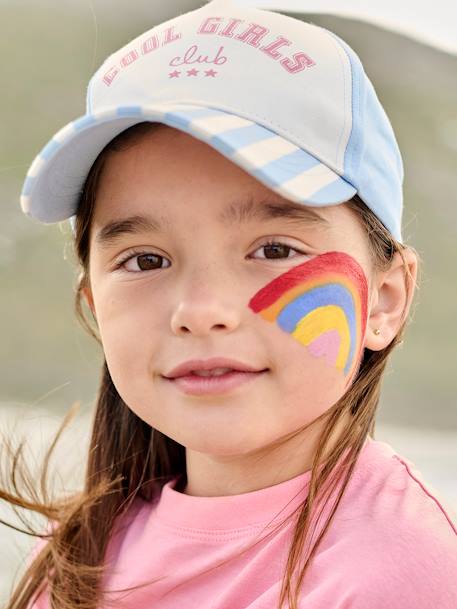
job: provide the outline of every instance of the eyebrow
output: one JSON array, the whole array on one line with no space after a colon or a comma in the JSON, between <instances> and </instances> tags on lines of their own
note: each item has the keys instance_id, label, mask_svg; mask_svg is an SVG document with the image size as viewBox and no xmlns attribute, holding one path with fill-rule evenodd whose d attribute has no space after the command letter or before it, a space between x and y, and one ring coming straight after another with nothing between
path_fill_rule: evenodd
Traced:
<instances>
[{"instance_id":1,"label":"eyebrow","mask_svg":"<svg viewBox=\"0 0 457 609\"><path fill-rule=\"evenodd\" d=\"M239 225L254 220L266 221L278 218L285 219L288 223L301 227L317 226L328 229L329 221L312 208L287 200L279 201L268 199L257 200L251 198L244 202L231 202L218 217L219 222L227 226ZM169 226L169 222L165 223L150 215L133 215L124 218L111 221L102 227L96 235L95 241L102 248L107 248L118 241L124 234L138 234L147 232L154 233L159 233L164 231L166 225Z\"/></svg>"}]
</instances>

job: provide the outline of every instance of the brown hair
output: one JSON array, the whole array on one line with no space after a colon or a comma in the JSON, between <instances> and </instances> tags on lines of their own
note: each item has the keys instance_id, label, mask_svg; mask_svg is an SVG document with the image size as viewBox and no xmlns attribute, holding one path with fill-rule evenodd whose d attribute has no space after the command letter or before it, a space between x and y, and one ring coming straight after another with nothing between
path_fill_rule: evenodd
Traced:
<instances>
[{"instance_id":1,"label":"brown hair","mask_svg":"<svg viewBox=\"0 0 457 609\"><path fill-rule=\"evenodd\" d=\"M11 479L14 491L7 490L7 483L2 481L0 497L10 503L45 516L51 523L47 533L40 533L23 520L27 533L42 538L43 543L17 584L5 609L24 609L45 587L49 595L51 607L62 609L95 609L103 604L106 591L102 590L102 577L108 566L106 552L109 540L122 524L122 516L133 513L135 498L151 502L166 482L178 475L178 491L186 484L185 448L147 424L132 412L117 393L104 360L93 421L83 489L65 498L50 498L47 489L49 460L61 434L75 414L77 404L70 408L48 449L42 466L39 492L35 487L35 481L21 455L23 441L15 451L5 437L4 444L11 459ZM296 512L296 524L281 589L279 609L287 598L290 608L296 609L298 596L306 572L330 524L351 476L360 451L368 435L374 436L375 416L379 400L382 376L390 354L402 339L407 320L404 309L400 329L389 345L381 351L365 350L357 375L347 391L321 418L327 419L318 441L306 499ZM75 313L85 329L102 345L97 329L85 318L81 291L89 282L89 235L99 179L108 156L136 142L139 137L164 125L144 122L125 130L111 141L99 155L88 174L80 199L75 226L74 250L79 263L75 300ZM359 197L355 197L346 203L356 214L366 230L374 270L388 270L396 251L400 253L403 263L407 294L411 294L412 278L403 252L408 246L398 243ZM337 490L338 494L319 536L308 552L294 592L292 588L292 577L302 556L304 544L314 533L311 527L316 507ZM327 455L331 435L339 421L350 413L350 420ZM2 520L6 526L22 530Z\"/></svg>"}]
</instances>

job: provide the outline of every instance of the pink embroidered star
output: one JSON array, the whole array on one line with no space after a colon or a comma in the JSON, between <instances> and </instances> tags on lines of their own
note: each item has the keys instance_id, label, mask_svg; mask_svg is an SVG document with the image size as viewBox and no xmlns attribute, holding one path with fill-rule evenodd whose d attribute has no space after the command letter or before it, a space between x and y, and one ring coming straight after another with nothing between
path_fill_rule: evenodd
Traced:
<instances>
[{"instance_id":1,"label":"pink embroidered star","mask_svg":"<svg viewBox=\"0 0 457 609\"><path fill-rule=\"evenodd\" d=\"M170 73L169 74L169 78L179 77L180 71L176 70L174 72Z\"/></svg>"},{"instance_id":2,"label":"pink embroidered star","mask_svg":"<svg viewBox=\"0 0 457 609\"><path fill-rule=\"evenodd\" d=\"M188 76L196 76L198 73L198 69L197 71L194 67L193 69L187 71Z\"/></svg>"},{"instance_id":3,"label":"pink embroidered star","mask_svg":"<svg viewBox=\"0 0 457 609\"><path fill-rule=\"evenodd\" d=\"M205 75L208 76L214 77L217 73L217 72L212 69L208 69L210 70L205 71Z\"/></svg>"}]
</instances>

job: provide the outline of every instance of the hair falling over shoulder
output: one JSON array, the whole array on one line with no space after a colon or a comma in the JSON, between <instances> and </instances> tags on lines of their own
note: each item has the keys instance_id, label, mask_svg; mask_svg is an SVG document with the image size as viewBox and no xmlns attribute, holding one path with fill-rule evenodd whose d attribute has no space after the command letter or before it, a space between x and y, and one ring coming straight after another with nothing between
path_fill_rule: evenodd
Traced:
<instances>
[{"instance_id":1,"label":"hair falling over shoulder","mask_svg":"<svg viewBox=\"0 0 457 609\"><path fill-rule=\"evenodd\" d=\"M40 485L36 483L22 455L22 443L15 449L7 438L2 438L2 445L6 449L7 465L0 468L0 497L14 508L20 507L45 517L50 523L47 532L37 531L20 515L25 528L21 529L1 520L3 525L42 539L20 580L16 583L5 609L27 609L46 587L52 609L98 609L106 602L110 591L103 590L103 575L109 567L106 557L108 542L125 514L134 509L134 500L151 501L167 481L180 474L186 482L185 448L138 418L126 405L116 391L105 361L102 366L99 389L96 397L83 488L65 499L50 497L48 487L49 461L60 436L75 414L77 403L70 408L46 453L41 469ZM380 396L381 380L390 354L402 340L407 320L403 315L403 322L394 340L381 351L365 350L357 375L346 393L322 417L327 419L320 438L313 463L308 496L299 509L282 585L278 609L282 608L286 599L291 609L297 609L297 598L307 570L330 525L367 435L374 437L375 417ZM97 328L87 319L83 310L81 289L89 282L89 237L98 181L107 156L122 150L143 134L162 126L156 123L140 123L126 130L111 141L99 155L88 174L80 200L75 228L74 249L78 262L78 275L75 298L75 312L83 327L101 345ZM346 204L355 212L366 230L374 268L382 270L389 268L395 253L399 251L404 263L404 277L408 294L412 287L403 251L407 246L397 242L357 195ZM317 506L330 494L336 497L320 535L305 553L303 547L313 535L313 520ZM350 424L344 427L334 447L328 451L330 435L340 420L350 414ZM303 559L295 589L292 585L292 577ZM155 585L148 582L139 585Z\"/></svg>"}]
</instances>

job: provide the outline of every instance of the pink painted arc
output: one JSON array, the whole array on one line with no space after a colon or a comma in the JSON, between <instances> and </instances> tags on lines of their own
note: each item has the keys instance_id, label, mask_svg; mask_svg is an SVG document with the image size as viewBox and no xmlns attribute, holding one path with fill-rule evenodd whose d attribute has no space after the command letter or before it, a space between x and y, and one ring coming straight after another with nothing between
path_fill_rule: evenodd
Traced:
<instances>
[{"instance_id":1,"label":"pink painted arc","mask_svg":"<svg viewBox=\"0 0 457 609\"><path fill-rule=\"evenodd\" d=\"M330 330L325 332L318 337L311 343L308 346L310 353L316 357L320 357L324 356L329 365L333 365L337 358L340 347L341 339L337 330Z\"/></svg>"}]
</instances>

